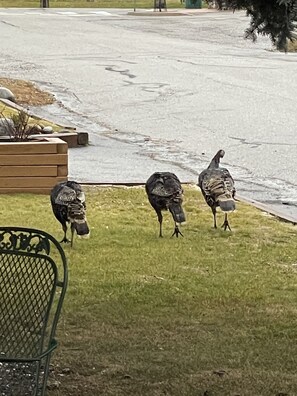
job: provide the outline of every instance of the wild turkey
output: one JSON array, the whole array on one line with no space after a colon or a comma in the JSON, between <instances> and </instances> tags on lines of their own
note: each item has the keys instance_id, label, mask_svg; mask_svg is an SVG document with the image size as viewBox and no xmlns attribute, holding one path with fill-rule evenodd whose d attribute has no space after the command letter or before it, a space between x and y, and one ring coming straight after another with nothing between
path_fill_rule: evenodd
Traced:
<instances>
[{"instance_id":1,"label":"wild turkey","mask_svg":"<svg viewBox=\"0 0 297 396\"><path fill-rule=\"evenodd\" d=\"M64 232L64 237L60 242L69 242L66 235L67 233L67 222L70 222L71 234L71 246L73 246L74 230L79 235L89 236L89 228L86 219L86 210L85 195L80 185L74 181L66 181L58 184L52 189L50 199L51 197L51 203L54 215L61 224Z\"/></svg>"},{"instance_id":2,"label":"wild turkey","mask_svg":"<svg viewBox=\"0 0 297 396\"><path fill-rule=\"evenodd\" d=\"M160 224L159 237L162 237L162 225L163 217L161 212L168 209L171 213L175 222L175 227L172 236L176 235L177 238L179 234L183 236L179 229L178 224L186 221L184 212L182 207L183 197L183 190L179 180L175 174L168 172L155 172L147 181L145 187L148 198L150 203L157 213L159 224Z\"/></svg>"},{"instance_id":3,"label":"wild turkey","mask_svg":"<svg viewBox=\"0 0 297 396\"><path fill-rule=\"evenodd\" d=\"M231 232L231 229L228 220L228 212L231 212L235 210L235 201L234 199L236 191L234 185L234 181L228 169L220 167L220 158L223 158L225 154L224 150L219 150L211 161L207 169L201 172L198 179L198 184L207 203L212 209L214 220L214 228L217 228L216 219L216 209L218 205L225 214L225 219L222 226L226 231L227 227Z\"/></svg>"}]
</instances>

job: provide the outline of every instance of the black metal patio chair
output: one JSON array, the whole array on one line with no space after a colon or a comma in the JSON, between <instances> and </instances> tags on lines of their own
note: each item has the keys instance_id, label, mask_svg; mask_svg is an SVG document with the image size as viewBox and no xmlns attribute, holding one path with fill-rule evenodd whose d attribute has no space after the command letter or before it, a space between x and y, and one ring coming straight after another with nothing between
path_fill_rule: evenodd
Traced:
<instances>
[{"instance_id":1,"label":"black metal patio chair","mask_svg":"<svg viewBox=\"0 0 297 396\"><path fill-rule=\"evenodd\" d=\"M45 395L51 355L56 346L55 333L67 285L67 267L65 255L59 243L50 235L40 230L16 227L0 227L0 396L41 396Z\"/></svg>"}]
</instances>

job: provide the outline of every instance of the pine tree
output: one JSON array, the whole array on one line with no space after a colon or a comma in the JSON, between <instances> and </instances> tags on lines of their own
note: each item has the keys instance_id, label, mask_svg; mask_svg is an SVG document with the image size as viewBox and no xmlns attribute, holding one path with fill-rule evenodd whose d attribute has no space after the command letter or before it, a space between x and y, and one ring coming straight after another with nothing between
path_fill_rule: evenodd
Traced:
<instances>
[{"instance_id":1,"label":"pine tree","mask_svg":"<svg viewBox=\"0 0 297 396\"><path fill-rule=\"evenodd\" d=\"M250 27L246 31L246 37L255 41L258 35L267 35L278 49L286 49L288 39L292 40L293 36L293 32L296 26L297 18L297 0L226 0L227 6L234 9L246 9L247 15L251 17Z\"/></svg>"}]
</instances>

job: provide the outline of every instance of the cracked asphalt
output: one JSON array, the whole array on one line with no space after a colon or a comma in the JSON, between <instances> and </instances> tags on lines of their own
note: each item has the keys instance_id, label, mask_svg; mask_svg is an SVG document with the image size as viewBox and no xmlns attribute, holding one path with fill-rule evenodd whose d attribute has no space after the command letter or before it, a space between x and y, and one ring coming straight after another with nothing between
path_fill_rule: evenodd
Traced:
<instances>
[{"instance_id":1,"label":"cracked asphalt","mask_svg":"<svg viewBox=\"0 0 297 396\"><path fill-rule=\"evenodd\" d=\"M297 54L285 54L274 51L268 39L260 38L255 44L242 38L250 20L241 12L204 13L179 16L131 16L124 10L0 9L1 40L0 45L1 76L27 79L54 93L58 100L58 105L34 110L45 116L53 118L67 125L74 125L89 132L91 143L89 147L70 150L69 176L83 182L144 182L156 170L174 171L182 181L194 182L218 149L223 148L226 153L223 163L233 175L239 194L266 203L297 218L296 94L297 90Z\"/></svg>"}]
</instances>

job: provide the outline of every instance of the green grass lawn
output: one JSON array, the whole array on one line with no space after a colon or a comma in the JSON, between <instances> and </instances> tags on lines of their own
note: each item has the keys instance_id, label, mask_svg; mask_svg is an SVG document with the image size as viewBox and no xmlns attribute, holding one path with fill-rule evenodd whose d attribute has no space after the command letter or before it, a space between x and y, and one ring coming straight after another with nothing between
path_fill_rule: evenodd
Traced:
<instances>
[{"instance_id":1,"label":"green grass lawn","mask_svg":"<svg viewBox=\"0 0 297 396\"><path fill-rule=\"evenodd\" d=\"M91 1L85 0L49 0L50 8L134 8L134 4L138 8L146 8L148 9L153 8L154 2L153 0L95 0ZM30 8L40 7L40 0L0 0L0 8L3 7ZM168 8L184 8L184 4L185 3L181 4L180 0L167 0L166 2Z\"/></svg>"},{"instance_id":2,"label":"green grass lawn","mask_svg":"<svg viewBox=\"0 0 297 396\"><path fill-rule=\"evenodd\" d=\"M61 383L58 389L49 391L49 396L145 395L196 396L272 396L297 394L297 317L297 254L296 231L293 225L282 222L248 205L238 203L236 212L230 215L231 233L212 229L212 215L197 189L186 186L184 204L188 223L181 228L185 238L170 238L174 227L170 214L164 213L164 238L158 238L158 223L154 212L148 202L143 188L86 188L88 221L91 229L91 239L75 239L73 250L67 245L65 249L69 266L69 285L58 329L59 348L54 352L52 377ZM2 225L28 226L42 229L53 234L58 240L62 239L62 229L52 214L48 197L33 195L3 195L1 209ZM217 220L224 222L221 213Z\"/></svg>"}]
</instances>

